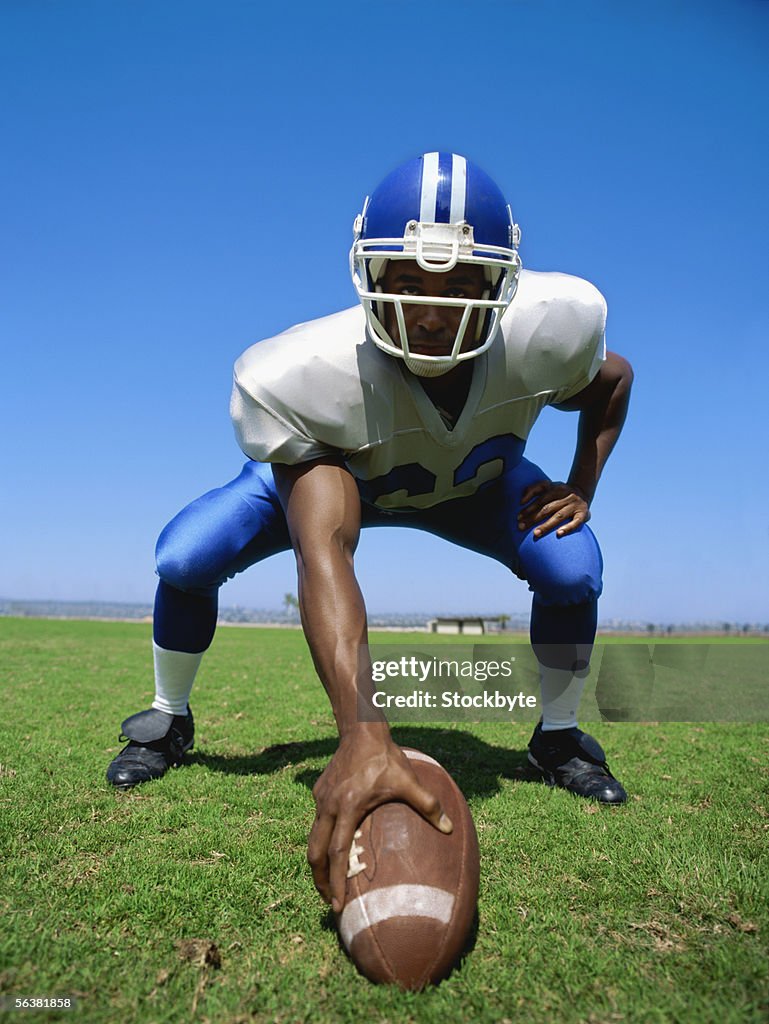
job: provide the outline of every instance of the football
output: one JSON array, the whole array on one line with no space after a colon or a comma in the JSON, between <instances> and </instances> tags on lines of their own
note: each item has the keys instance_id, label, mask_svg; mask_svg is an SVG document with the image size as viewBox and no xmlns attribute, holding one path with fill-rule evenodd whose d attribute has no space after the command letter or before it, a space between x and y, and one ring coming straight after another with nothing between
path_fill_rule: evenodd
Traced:
<instances>
[{"instance_id":1,"label":"football","mask_svg":"<svg viewBox=\"0 0 769 1024\"><path fill-rule=\"evenodd\" d=\"M374 982L394 984L404 989L418 990L447 976L464 951L475 919L479 879L479 853L477 836L468 805L454 781L436 760L418 751L403 748L420 783L436 795L454 824L450 836L440 832L404 803L392 802L379 806L366 817L355 834L349 857L345 906L336 921L342 943L360 972Z\"/></svg>"}]
</instances>

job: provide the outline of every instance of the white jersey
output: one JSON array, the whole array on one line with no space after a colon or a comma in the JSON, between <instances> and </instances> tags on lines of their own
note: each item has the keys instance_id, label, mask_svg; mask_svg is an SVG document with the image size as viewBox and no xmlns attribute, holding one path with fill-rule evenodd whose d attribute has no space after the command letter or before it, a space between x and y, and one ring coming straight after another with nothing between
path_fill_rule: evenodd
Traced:
<instances>
[{"instance_id":1,"label":"white jersey","mask_svg":"<svg viewBox=\"0 0 769 1024\"><path fill-rule=\"evenodd\" d=\"M473 362L473 375L466 403L452 430L448 427L418 381L400 359L385 354L367 337L363 309L359 306L297 326L247 349L235 364L231 413L238 441L245 454L258 461L294 464L341 452L350 471L358 479L363 499L387 510L423 508L470 494L520 461L531 427L545 405L562 403L588 386L605 358L606 303L598 290L586 280L558 273L522 272L515 298L501 320L500 337Z\"/></svg>"}]
</instances>

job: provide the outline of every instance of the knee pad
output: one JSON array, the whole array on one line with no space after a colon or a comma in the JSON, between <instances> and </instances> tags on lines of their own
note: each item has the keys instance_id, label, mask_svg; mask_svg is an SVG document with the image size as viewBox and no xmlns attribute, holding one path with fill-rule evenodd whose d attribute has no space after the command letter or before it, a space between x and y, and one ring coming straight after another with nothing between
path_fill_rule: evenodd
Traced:
<instances>
[{"instance_id":1,"label":"knee pad","mask_svg":"<svg viewBox=\"0 0 769 1024\"><path fill-rule=\"evenodd\" d=\"M291 547L284 515L276 496L268 486L272 480L271 467L260 465L251 470L249 463L235 481L208 492L184 508L162 531L156 547L157 571L162 580L178 590L193 593L208 593L239 572L268 556Z\"/></svg>"},{"instance_id":2,"label":"knee pad","mask_svg":"<svg viewBox=\"0 0 769 1024\"><path fill-rule=\"evenodd\" d=\"M217 581L211 579L212 567L208 565L208 552L204 546L195 544L184 532L175 529L176 519L162 530L156 546L156 571L161 580L176 589L185 592L204 592L217 585Z\"/></svg>"},{"instance_id":3,"label":"knee pad","mask_svg":"<svg viewBox=\"0 0 769 1024\"><path fill-rule=\"evenodd\" d=\"M599 576L597 580L591 573L583 573L568 578L548 581L536 587L530 579L530 587L534 592L541 603L547 606L565 606L581 604L597 600L602 591L602 582Z\"/></svg>"},{"instance_id":4,"label":"knee pad","mask_svg":"<svg viewBox=\"0 0 769 1024\"><path fill-rule=\"evenodd\" d=\"M223 583L233 571L231 567L235 557L249 539L250 529L242 523L245 504L237 494L221 489L202 496L178 513L161 532L156 547L156 568L161 580L178 590L189 593L209 593Z\"/></svg>"},{"instance_id":5,"label":"knee pad","mask_svg":"<svg viewBox=\"0 0 769 1024\"><path fill-rule=\"evenodd\" d=\"M553 532L536 541L529 535L521 546L519 557L531 590L535 593L539 602L544 605L563 606L595 601L602 593L602 560L599 546L592 532L584 525L578 532L558 538Z\"/></svg>"}]
</instances>

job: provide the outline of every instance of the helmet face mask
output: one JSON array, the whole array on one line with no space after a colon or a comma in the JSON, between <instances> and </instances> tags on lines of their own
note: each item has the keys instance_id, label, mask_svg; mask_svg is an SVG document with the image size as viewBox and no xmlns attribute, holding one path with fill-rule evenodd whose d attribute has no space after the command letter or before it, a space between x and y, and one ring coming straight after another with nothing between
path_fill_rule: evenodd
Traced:
<instances>
[{"instance_id":1,"label":"helmet face mask","mask_svg":"<svg viewBox=\"0 0 769 1024\"><path fill-rule=\"evenodd\" d=\"M456 154L428 153L394 170L366 201L354 224L354 240L349 259L353 281L365 312L368 329L375 344L390 355L403 359L410 370L420 376L438 376L487 350L495 338L500 319L514 297L521 265L517 250L521 234L499 189L484 172ZM409 261L424 272L444 275L462 265L482 267L485 283L480 297L425 294L406 294L384 291L383 280L390 261ZM409 340L404 307L414 304L457 308L455 337L445 353L434 355L415 352ZM472 339L467 332L475 313L476 327ZM397 333L387 326L397 324Z\"/></svg>"}]
</instances>

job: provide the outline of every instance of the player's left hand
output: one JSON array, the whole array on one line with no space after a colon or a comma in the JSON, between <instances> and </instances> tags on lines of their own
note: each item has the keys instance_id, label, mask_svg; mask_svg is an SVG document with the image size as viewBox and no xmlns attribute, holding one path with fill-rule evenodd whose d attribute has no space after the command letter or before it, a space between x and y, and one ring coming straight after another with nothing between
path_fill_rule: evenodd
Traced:
<instances>
[{"instance_id":1,"label":"player's left hand","mask_svg":"<svg viewBox=\"0 0 769 1024\"><path fill-rule=\"evenodd\" d=\"M519 530L526 530L537 524L532 536L536 540L554 530L559 538L575 531L590 519L590 512L587 498L575 485L557 481L541 480L529 486L522 494L521 503L522 507L518 517Z\"/></svg>"}]
</instances>

